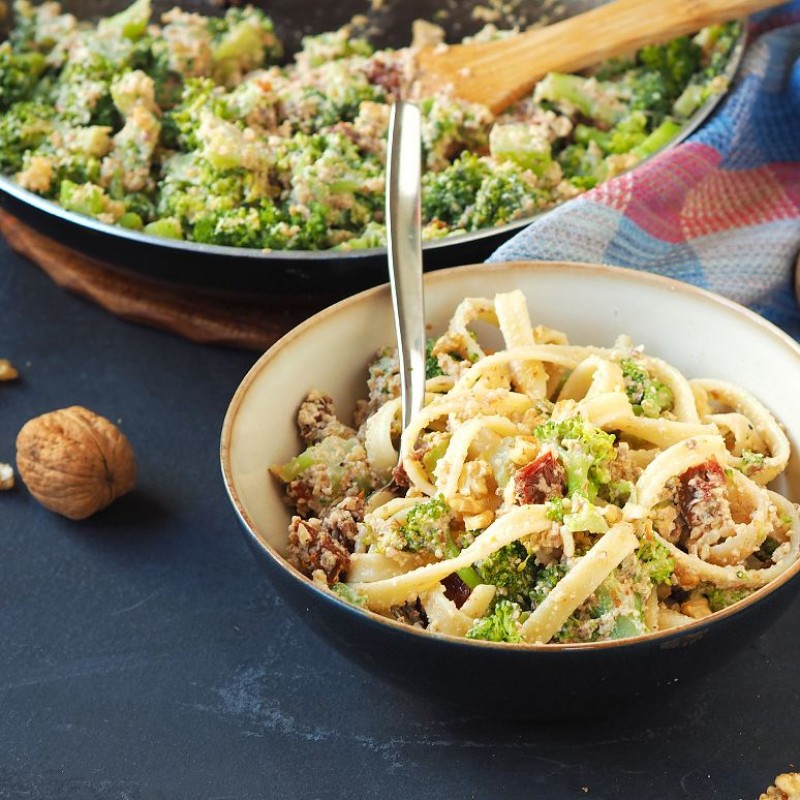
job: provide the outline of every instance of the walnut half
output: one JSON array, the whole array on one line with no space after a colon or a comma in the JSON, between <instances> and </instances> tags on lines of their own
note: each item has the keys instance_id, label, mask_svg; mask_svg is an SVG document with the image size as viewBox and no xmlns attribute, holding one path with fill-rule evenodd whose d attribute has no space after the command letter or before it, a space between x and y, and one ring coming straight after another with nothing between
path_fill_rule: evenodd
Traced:
<instances>
[{"instance_id":1,"label":"walnut half","mask_svg":"<svg viewBox=\"0 0 800 800\"><path fill-rule=\"evenodd\" d=\"M126 436L110 421L83 407L75 406L43 414L27 422L17 435L17 466L20 476L32 495L48 509L74 520L83 519L107 506L115 499L131 490L135 482L136 468L133 450Z\"/></svg>"}]
</instances>

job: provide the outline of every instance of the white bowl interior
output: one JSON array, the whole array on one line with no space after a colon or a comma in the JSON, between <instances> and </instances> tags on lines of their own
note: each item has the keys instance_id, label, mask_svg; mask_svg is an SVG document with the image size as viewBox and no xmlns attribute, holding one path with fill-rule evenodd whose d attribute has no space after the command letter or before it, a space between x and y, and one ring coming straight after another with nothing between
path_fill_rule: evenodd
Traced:
<instances>
[{"instance_id":1,"label":"white bowl interior","mask_svg":"<svg viewBox=\"0 0 800 800\"><path fill-rule=\"evenodd\" d=\"M533 324L543 324L565 331L572 343L611 346L619 334L628 334L650 354L669 361L688 377L707 377L738 383L762 401L784 425L794 451L789 467L774 487L796 502L800 499L800 418L795 412L796 398L800 397L800 347L780 330L738 305L682 283L639 272L598 265L522 262L507 264L479 265L439 271L426 275L426 317L433 335L443 332L457 303L466 296L486 296L518 288L527 296ZM240 512L261 540L282 553L286 542L289 512L282 500L282 490L266 471L269 465L284 462L299 452L301 445L295 424L296 410L307 392L315 387L333 396L341 419L348 420L357 399L366 396L367 366L378 348L395 342L389 291L383 287L352 297L316 315L291 332L260 358L242 383L229 409L223 434L223 462L228 459L226 479Z\"/></svg>"}]
</instances>

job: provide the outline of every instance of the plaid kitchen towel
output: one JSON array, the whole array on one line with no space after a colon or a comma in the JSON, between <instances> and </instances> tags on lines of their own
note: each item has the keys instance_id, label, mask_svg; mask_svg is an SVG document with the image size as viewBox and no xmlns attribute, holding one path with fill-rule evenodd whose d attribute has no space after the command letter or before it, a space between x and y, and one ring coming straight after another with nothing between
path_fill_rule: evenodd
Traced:
<instances>
[{"instance_id":1,"label":"plaid kitchen towel","mask_svg":"<svg viewBox=\"0 0 800 800\"><path fill-rule=\"evenodd\" d=\"M800 339L800 314L793 290L794 270L800 247L800 0L796 0L756 16L751 23L751 43L734 87L710 120L688 139L637 168L598 187L537 220L499 248L488 260L567 260L605 263L643 269L704 287L749 306Z\"/></svg>"}]
</instances>

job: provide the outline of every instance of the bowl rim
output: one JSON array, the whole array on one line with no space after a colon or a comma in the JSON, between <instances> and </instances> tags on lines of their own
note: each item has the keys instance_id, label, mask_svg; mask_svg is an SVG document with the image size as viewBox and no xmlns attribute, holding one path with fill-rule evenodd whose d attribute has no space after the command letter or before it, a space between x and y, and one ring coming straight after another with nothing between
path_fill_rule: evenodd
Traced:
<instances>
[{"instance_id":1,"label":"bowl rim","mask_svg":"<svg viewBox=\"0 0 800 800\"><path fill-rule=\"evenodd\" d=\"M682 626L621 639L593 642L544 644L495 642L476 640L414 627L382 616L368 609L357 607L317 584L294 567L259 534L236 490L230 458L231 437L237 414L250 387L278 353L320 322L352 306L366 303L391 291L387 282L341 300L311 316L290 330L263 353L250 368L235 391L224 417L220 437L220 467L227 494L246 536L274 565L325 602L334 603L340 610L357 614L363 621L385 626L398 632L448 644L513 651L552 653L592 651L654 644L666 649L687 636L702 637L708 628L764 600L800 573L800 558L776 578L747 597L711 614ZM454 273L507 271L516 269L539 270L573 270L586 276L604 274L617 279L638 282L697 298L740 316L749 323L761 328L794 354L800 367L800 343L764 317L731 299L680 280L636 269L601 263L533 260L469 264L438 270L424 275L425 286L447 281Z\"/></svg>"}]
</instances>

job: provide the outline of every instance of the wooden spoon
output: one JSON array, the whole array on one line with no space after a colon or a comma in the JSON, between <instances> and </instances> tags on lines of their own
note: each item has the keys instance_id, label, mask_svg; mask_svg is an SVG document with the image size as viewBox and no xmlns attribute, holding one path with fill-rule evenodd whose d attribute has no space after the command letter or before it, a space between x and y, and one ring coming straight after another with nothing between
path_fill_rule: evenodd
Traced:
<instances>
[{"instance_id":1,"label":"wooden spoon","mask_svg":"<svg viewBox=\"0 0 800 800\"><path fill-rule=\"evenodd\" d=\"M466 100L487 105L496 115L529 93L537 81L550 71L570 72L586 68L609 58L630 53L645 45L662 43L678 36L693 33L706 26L741 18L762 9L779 4L785 0L615 0L589 11L545 27L535 28L511 37L495 41L425 47L417 53L417 77L413 94L419 97L429 96L451 85L454 94Z\"/></svg>"}]
</instances>

